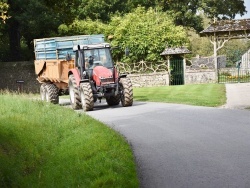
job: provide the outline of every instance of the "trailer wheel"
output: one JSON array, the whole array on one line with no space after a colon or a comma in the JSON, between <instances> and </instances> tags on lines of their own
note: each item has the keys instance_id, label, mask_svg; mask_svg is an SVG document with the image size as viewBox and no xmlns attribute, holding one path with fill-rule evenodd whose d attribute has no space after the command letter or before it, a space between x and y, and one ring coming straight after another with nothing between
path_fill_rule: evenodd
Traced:
<instances>
[{"instance_id":1,"label":"trailer wheel","mask_svg":"<svg viewBox=\"0 0 250 188\"><path fill-rule=\"evenodd\" d=\"M93 94L90 83L86 82L87 83L81 83L80 86L80 94L81 98L82 108L84 111L92 111L94 107L94 99Z\"/></svg>"},{"instance_id":2,"label":"trailer wheel","mask_svg":"<svg viewBox=\"0 0 250 188\"><path fill-rule=\"evenodd\" d=\"M70 102L72 107L74 110L79 109L81 109L81 102L80 93L75 79L74 75L70 75L69 78L69 84L68 82L69 88Z\"/></svg>"},{"instance_id":3,"label":"trailer wheel","mask_svg":"<svg viewBox=\"0 0 250 188\"><path fill-rule=\"evenodd\" d=\"M50 102L54 104L58 104L59 102L58 88L53 84L46 84L44 88L45 94L45 98L47 102Z\"/></svg>"},{"instance_id":4,"label":"trailer wheel","mask_svg":"<svg viewBox=\"0 0 250 188\"><path fill-rule=\"evenodd\" d=\"M133 91L132 84L129 78L122 78L120 79L120 83L121 99L121 103L123 107L132 106L133 102Z\"/></svg>"},{"instance_id":5,"label":"trailer wheel","mask_svg":"<svg viewBox=\"0 0 250 188\"><path fill-rule=\"evenodd\" d=\"M109 106L119 105L118 104L120 103L121 99L121 98L120 94L115 95L117 96L112 96L108 98L106 98L106 101Z\"/></svg>"},{"instance_id":6,"label":"trailer wheel","mask_svg":"<svg viewBox=\"0 0 250 188\"><path fill-rule=\"evenodd\" d=\"M45 88L47 84L45 83L43 83L40 87L40 92L41 100L44 101L46 100L46 89Z\"/></svg>"}]
</instances>

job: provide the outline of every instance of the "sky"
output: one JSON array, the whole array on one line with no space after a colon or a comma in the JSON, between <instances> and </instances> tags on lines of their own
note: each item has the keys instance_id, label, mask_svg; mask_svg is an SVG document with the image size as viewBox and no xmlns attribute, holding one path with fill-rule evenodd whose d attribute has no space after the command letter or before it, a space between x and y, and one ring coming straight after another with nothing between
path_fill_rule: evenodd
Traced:
<instances>
[{"instance_id":1,"label":"sky","mask_svg":"<svg viewBox=\"0 0 250 188\"><path fill-rule=\"evenodd\" d=\"M247 13L243 16L241 17L240 15L236 15L235 19L243 19L250 18L250 0L244 0L244 4L246 7Z\"/></svg>"}]
</instances>

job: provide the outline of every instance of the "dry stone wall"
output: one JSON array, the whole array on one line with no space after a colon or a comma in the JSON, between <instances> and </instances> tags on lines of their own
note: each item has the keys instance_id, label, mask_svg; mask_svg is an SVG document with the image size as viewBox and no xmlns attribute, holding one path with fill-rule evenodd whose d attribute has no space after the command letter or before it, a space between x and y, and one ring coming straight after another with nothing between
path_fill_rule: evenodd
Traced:
<instances>
[{"instance_id":1,"label":"dry stone wall","mask_svg":"<svg viewBox=\"0 0 250 188\"><path fill-rule=\"evenodd\" d=\"M190 70L185 73L185 84L194 84L211 83L215 83L216 79L216 74L214 70L201 70L197 71L193 70L194 71Z\"/></svg>"},{"instance_id":2,"label":"dry stone wall","mask_svg":"<svg viewBox=\"0 0 250 188\"><path fill-rule=\"evenodd\" d=\"M11 91L16 91L30 93L30 92L34 93L38 93L40 85L36 79L35 71L34 66L34 62L29 61L25 61L23 62L0 62L0 90L4 90L7 89Z\"/></svg>"},{"instance_id":3,"label":"dry stone wall","mask_svg":"<svg viewBox=\"0 0 250 188\"><path fill-rule=\"evenodd\" d=\"M17 91L29 93L30 92L35 93L39 93L40 85L36 79L35 70L33 61L26 62L0 62L0 90L8 89L12 91ZM165 72L148 73L142 74L128 74L128 76L131 80L134 88L135 87L161 86L169 86L169 74L166 70ZM215 82L215 72L213 69L205 70L186 70L185 75L185 84L213 83Z\"/></svg>"},{"instance_id":4,"label":"dry stone wall","mask_svg":"<svg viewBox=\"0 0 250 188\"><path fill-rule=\"evenodd\" d=\"M159 73L140 74L130 74L127 76L131 79L133 87L139 87L156 86L169 85L169 77L168 72L161 72Z\"/></svg>"}]
</instances>

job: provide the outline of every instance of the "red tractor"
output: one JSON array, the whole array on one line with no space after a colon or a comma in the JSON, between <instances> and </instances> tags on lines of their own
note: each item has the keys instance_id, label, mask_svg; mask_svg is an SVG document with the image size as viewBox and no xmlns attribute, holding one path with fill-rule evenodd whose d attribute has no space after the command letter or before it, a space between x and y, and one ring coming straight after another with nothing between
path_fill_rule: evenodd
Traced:
<instances>
[{"instance_id":1,"label":"red tractor","mask_svg":"<svg viewBox=\"0 0 250 188\"><path fill-rule=\"evenodd\" d=\"M101 43L103 44L83 45L79 45L74 49L75 53L75 69L70 69L68 74L69 80L68 84L69 90L70 99L73 109L78 109L82 108L84 111L88 111L93 110L94 104L97 100L101 101L102 98L105 98L108 105L110 106L117 105L121 102L122 106L132 106L133 102L133 93L132 84L129 78L126 77L126 75L119 75L113 63L110 51L110 45L107 43Z\"/></svg>"},{"instance_id":2,"label":"red tractor","mask_svg":"<svg viewBox=\"0 0 250 188\"><path fill-rule=\"evenodd\" d=\"M95 101L105 98L108 106L118 105L121 101L122 107L131 106L133 103L133 91L130 79L125 76L127 75L120 75L115 68L111 55L111 49L110 44L104 42L104 35L78 35L80 36L63 37L39 39L34 39L35 54L36 58L35 63L35 70L38 77L37 80L41 83L40 92L42 100L57 104L59 101L59 95L68 94L70 95L70 101L73 109L82 109L85 111L93 110Z\"/></svg>"}]
</instances>

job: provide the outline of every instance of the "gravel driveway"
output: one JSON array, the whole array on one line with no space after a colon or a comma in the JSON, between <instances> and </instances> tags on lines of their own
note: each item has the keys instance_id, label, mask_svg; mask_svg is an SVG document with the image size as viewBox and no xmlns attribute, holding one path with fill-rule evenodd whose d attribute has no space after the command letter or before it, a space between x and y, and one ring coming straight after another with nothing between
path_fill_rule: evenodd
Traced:
<instances>
[{"instance_id":1,"label":"gravel driveway","mask_svg":"<svg viewBox=\"0 0 250 188\"><path fill-rule=\"evenodd\" d=\"M223 107L223 108L234 109L246 109L250 110L250 83L238 83L234 84L226 84L226 90L227 102Z\"/></svg>"}]
</instances>

